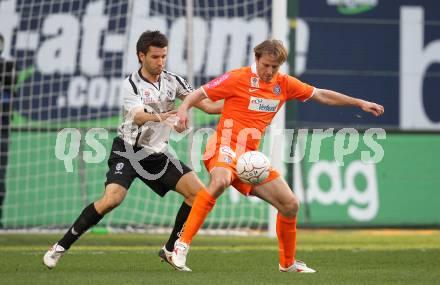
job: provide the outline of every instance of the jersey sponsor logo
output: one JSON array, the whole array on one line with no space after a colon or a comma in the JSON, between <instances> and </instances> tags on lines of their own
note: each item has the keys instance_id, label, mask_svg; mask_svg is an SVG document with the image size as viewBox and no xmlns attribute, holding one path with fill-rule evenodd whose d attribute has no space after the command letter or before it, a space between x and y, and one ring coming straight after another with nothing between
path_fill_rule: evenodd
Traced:
<instances>
[{"instance_id":1,"label":"jersey sponsor logo","mask_svg":"<svg viewBox=\"0 0 440 285\"><path fill-rule=\"evenodd\" d=\"M236 156L236 153L228 146L221 146L220 148L220 152L221 154L225 154L233 158L237 157Z\"/></svg>"},{"instance_id":2,"label":"jersey sponsor logo","mask_svg":"<svg viewBox=\"0 0 440 285\"><path fill-rule=\"evenodd\" d=\"M221 76L212 80L211 81L206 84L208 85L206 85L208 89L211 89L216 87L219 86L219 85L230 77L230 74L228 73L226 73Z\"/></svg>"},{"instance_id":3,"label":"jersey sponsor logo","mask_svg":"<svg viewBox=\"0 0 440 285\"><path fill-rule=\"evenodd\" d=\"M255 88L259 88L259 78L257 77L251 77L250 82L251 83L251 87Z\"/></svg>"},{"instance_id":4,"label":"jersey sponsor logo","mask_svg":"<svg viewBox=\"0 0 440 285\"><path fill-rule=\"evenodd\" d=\"M121 171L124 166L124 163L120 162L116 165L116 169L115 174L122 174L122 171Z\"/></svg>"},{"instance_id":5,"label":"jersey sponsor logo","mask_svg":"<svg viewBox=\"0 0 440 285\"><path fill-rule=\"evenodd\" d=\"M273 91L275 95L280 95L281 91L281 88L279 84L278 84L274 86Z\"/></svg>"},{"instance_id":6,"label":"jersey sponsor logo","mask_svg":"<svg viewBox=\"0 0 440 285\"><path fill-rule=\"evenodd\" d=\"M152 95L151 97L151 91L147 89L143 89L142 91L141 89L142 95L142 97L144 104L148 104L154 102L154 99Z\"/></svg>"},{"instance_id":7,"label":"jersey sponsor logo","mask_svg":"<svg viewBox=\"0 0 440 285\"><path fill-rule=\"evenodd\" d=\"M262 112L276 112L279 104L280 100L267 99L255 97L250 97L250 102L248 108L250 110Z\"/></svg>"},{"instance_id":8,"label":"jersey sponsor logo","mask_svg":"<svg viewBox=\"0 0 440 285\"><path fill-rule=\"evenodd\" d=\"M143 103L146 104L153 103L154 101L154 99L150 97L144 97L143 99Z\"/></svg>"}]
</instances>

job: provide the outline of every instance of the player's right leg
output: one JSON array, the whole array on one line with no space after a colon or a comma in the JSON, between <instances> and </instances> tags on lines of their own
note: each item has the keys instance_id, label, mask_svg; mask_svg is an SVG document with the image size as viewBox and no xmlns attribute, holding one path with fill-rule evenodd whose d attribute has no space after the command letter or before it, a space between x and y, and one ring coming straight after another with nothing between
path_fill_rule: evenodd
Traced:
<instances>
[{"instance_id":1,"label":"player's right leg","mask_svg":"<svg viewBox=\"0 0 440 285\"><path fill-rule=\"evenodd\" d=\"M199 191L194 202L184 228L183 233L180 238L176 241L171 260L176 267L180 268L186 266L186 257L189 250L189 246L193 238L197 233L211 210L214 206L217 199L231 183L232 174L229 169L222 167L214 167L211 172L211 179L207 188Z\"/></svg>"},{"instance_id":2,"label":"player's right leg","mask_svg":"<svg viewBox=\"0 0 440 285\"><path fill-rule=\"evenodd\" d=\"M62 257L76 240L78 240L80 236L90 228L98 223L103 217L107 213L118 206L123 201L127 191L123 186L113 183L107 185L104 194L101 199L89 205L85 208L83 210L72 226L68 229L64 236L47 251L43 258L44 264L50 269L54 268Z\"/></svg>"},{"instance_id":3,"label":"player's right leg","mask_svg":"<svg viewBox=\"0 0 440 285\"><path fill-rule=\"evenodd\" d=\"M105 183L105 190L102 198L84 208L82 212L77 219L60 240L52 246L52 248L44 255L43 260L44 264L50 269L56 266L59 260L79 237L90 228L101 220L105 214L115 208L123 201L132 182L136 177L136 172L131 165L129 160L117 154L116 151L120 151L125 152L125 146L122 139L116 137L113 142L112 149L108 161L108 165L109 169L106 175L107 179Z\"/></svg>"}]
</instances>

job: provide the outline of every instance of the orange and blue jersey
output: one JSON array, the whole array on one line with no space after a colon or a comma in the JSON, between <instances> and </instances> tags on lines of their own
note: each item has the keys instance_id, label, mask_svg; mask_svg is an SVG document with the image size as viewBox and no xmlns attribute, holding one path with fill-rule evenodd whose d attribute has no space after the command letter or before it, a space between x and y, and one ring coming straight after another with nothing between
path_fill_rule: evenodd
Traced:
<instances>
[{"instance_id":1,"label":"orange and blue jersey","mask_svg":"<svg viewBox=\"0 0 440 285\"><path fill-rule=\"evenodd\" d=\"M237 158L246 151L258 150L259 145L265 131L277 112L287 100L295 100L305 101L313 95L314 87L286 74L278 72L270 82L265 82L258 77L255 63L254 65L233 70L226 73L202 86L203 91L213 101L225 99L223 109L217 128L216 134L212 135L208 141L203 159L209 172L216 166L226 167L232 171L232 185L245 195L249 195L252 187L238 180L235 167ZM270 176L261 184L269 182L280 175L275 170L271 170Z\"/></svg>"}]
</instances>

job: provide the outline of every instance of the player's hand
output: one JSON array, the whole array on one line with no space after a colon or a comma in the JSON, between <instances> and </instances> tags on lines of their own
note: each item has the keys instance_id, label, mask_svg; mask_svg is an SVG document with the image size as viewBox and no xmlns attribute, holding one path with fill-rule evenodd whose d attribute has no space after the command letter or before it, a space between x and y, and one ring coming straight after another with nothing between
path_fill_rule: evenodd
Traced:
<instances>
[{"instance_id":1,"label":"player's hand","mask_svg":"<svg viewBox=\"0 0 440 285\"><path fill-rule=\"evenodd\" d=\"M363 101L360 107L361 107L362 110L366 112L371 113L375 116L381 116L384 112L384 108L383 106L376 103L365 101Z\"/></svg>"},{"instance_id":2,"label":"player's hand","mask_svg":"<svg viewBox=\"0 0 440 285\"><path fill-rule=\"evenodd\" d=\"M173 128L178 132L180 133L186 130L186 127L179 122L179 118L175 115L177 114L173 114L169 116L168 116L166 120L164 122Z\"/></svg>"},{"instance_id":3,"label":"player's hand","mask_svg":"<svg viewBox=\"0 0 440 285\"><path fill-rule=\"evenodd\" d=\"M176 120L176 124L174 125L174 129L179 133L180 133L186 130L187 129L185 125L181 124L178 120Z\"/></svg>"},{"instance_id":4,"label":"player's hand","mask_svg":"<svg viewBox=\"0 0 440 285\"><path fill-rule=\"evenodd\" d=\"M177 114L176 114L179 119L178 124L179 124L186 129L188 126L188 114L186 109L182 108L182 106L181 105L178 109Z\"/></svg>"},{"instance_id":5,"label":"player's hand","mask_svg":"<svg viewBox=\"0 0 440 285\"><path fill-rule=\"evenodd\" d=\"M172 111L161 113L159 115L159 120L160 122L165 121L170 118L176 115L177 111L178 110L170 110Z\"/></svg>"}]
</instances>

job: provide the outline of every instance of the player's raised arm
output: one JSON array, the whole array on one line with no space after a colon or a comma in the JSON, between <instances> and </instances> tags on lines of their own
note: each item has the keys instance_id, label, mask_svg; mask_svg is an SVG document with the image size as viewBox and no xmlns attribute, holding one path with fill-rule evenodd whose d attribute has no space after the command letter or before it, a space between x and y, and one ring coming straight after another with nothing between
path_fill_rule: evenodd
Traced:
<instances>
[{"instance_id":1,"label":"player's raised arm","mask_svg":"<svg viewBox=\"0 0 440 285\"><path fill-rule=\"evenodd\" d=\"M200 88L192 92L187 96L186 97L178 109L177 115L179 118L179 123L187 127L188 117L188 111L191 107L196 105L201 101L207 97L205 93L202 88Z\"/></svg>"},{"instance_id":2,"label":"player's raised arm","mask_svg":"<svg viewBox=\"0 0 440 285\"><path fill-rule=\"evenodd\" d=\"M311 99L320 103L332 106L355 106L361 108L363 111L371 113L375 116L381 116L384 112L384 107L376 103L367 101L360 99L351 97L335 91L323 89L316 88L313 95Z\"/></svg>"}]
</instances>

